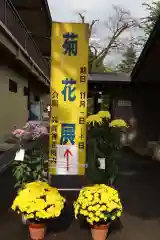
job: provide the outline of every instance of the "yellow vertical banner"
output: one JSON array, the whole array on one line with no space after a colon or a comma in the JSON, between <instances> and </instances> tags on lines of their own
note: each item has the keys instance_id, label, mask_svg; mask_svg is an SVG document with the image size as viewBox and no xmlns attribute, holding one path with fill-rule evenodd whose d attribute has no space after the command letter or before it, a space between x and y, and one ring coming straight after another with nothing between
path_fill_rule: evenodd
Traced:
<instances>
[{"instance_id":1,"label":"yellow vertical banner","mask_svg":"<svg viewBox=\"0 0 160 240\"><path fill-rule=\"evenodd\" d=\"M51 65L51 107L50 130L50 139L49 162L49 170L50 174L71 175L84 175L85 171L86 151L86 126L85 121L87 113L88 69L88 24L76 23L53 23L52 28L52 42Z\"/></svg>"}]
</instances>

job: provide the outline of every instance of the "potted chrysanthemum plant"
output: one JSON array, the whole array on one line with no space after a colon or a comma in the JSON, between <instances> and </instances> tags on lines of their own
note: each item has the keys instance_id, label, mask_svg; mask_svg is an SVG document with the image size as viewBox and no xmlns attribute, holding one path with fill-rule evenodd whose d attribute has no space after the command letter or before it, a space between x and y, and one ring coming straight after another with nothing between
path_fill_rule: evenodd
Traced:
<instances>
[{"instance_id":1,"label":"potted chrysanthemum plant","mask_svg":"<svg viewBox=\"0 0 160 240\"><path fill-rule=\"evenodd\" d=\"M59 217L64 207L65 200L60 194L57 189L50 186L46 182L36 181L37 182L32 182L25 185L24 188L19 191L12 205L12 208L16 213L21 214L28 220L30 236L32 240L43 239L44 239L45 231L45 220L54 218Z\"/></svg>"},{"instance_id":2,"label":"potted chrysanthemum plant","mask_svg":"<svg viewBox=\"0 0 160 240\"><path fill-rule=\"evenodd\" d=\"M122 119L112 119L111 114L107 111L101 111L96 114L88 116L86 121L87 125L87 162L88 166L87 171L87 175L91 183L105 183L108 185L112 186L116 179L118 172L118 166L121 155L121 151L123 146L121 139L123 133L124 135L128 127L127 123ZM100 165L103 160L103 167Z\"/></svg>"},{"instance_id":3,"label":"potted chrysanthemum plant","mask_svg":"<svg viewBox=\"0 0 160 240\"><path fill-rule=\"evenodd\" d=\"M92 238L95 240L105 240L107 236L110 223L121 216L122 212L122 205L117 191L114 189L110 187L103 184L96 184L96 185L85 187L81 190L77 199L74 204L74 208L75 218L83 221L84 219L91 227Z\"/></svg>"}]
</instances>

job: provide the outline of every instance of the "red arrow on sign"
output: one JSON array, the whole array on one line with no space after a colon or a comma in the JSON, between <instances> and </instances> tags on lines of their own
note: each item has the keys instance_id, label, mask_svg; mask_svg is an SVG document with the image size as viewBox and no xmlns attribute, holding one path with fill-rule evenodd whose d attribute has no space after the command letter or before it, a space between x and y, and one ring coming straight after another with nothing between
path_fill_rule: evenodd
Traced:
<instances>
[{"instance_id":1,"label":"red arrow on sign","mask_svg":"<svg viewBox=\"0 0 160 240\"><path fill-rule=\"evenodd\" d=\"M70 150L68 149L67 148L64 154L64 157L66 157L67 165L67 172L69 169L69 155L72 156L73 156Z\"/></svg>"}]
</instances>

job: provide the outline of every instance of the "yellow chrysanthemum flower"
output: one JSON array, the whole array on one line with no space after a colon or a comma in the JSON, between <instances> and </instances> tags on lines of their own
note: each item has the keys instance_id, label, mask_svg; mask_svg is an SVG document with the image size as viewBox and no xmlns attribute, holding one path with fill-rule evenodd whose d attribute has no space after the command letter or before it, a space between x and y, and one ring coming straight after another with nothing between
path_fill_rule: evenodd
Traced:
<instances>
[{"instance_id":1,"label":"yellow chrysanthemum flower","mask_svg":"<svg viewBox=\"0 0 160 240\"><path fill-rule=\"evenodd\" d=\"M98 115L102 118L110 119L111 117L111 115L109 111L100 111L99 110Z\"/></svg>"},{"instance_id":2,"label":"yellow chrysanthemum flower","mask_svg":"<svg viewBox=\"0 0 160 240\"><path fill-rule=\"evenodd\" d=\"M111 127L116 128L120 128L124 127L127 128L128 126L126 122L122 119L118 119L111 121L110 126Z\"/></svg>"},{"instance_id":3,"label":"yellow chrysanthemum flower","mask_svg":"<svg viewBox=\"0 0 160 240\"><path fill-rule=\"evenodd\" d=\"M86 122L87 123L90 125L93 125L93 127L96 123L100 125L103 124L103 121L101 117L97 114L93 115L91 115L87 117Z\"/></svg>"},{"instance_id":4,"label":"yellow chrysanthemum flower","mask_svg":"<svg viewBox=\"0 0 160 240\"><path fill-rule=\"evenodd\" d=\"M114 189L110 187L103 184L96 184L96 185L85 187L81 190L77 199L74 205L75 218L80 217L78 216L83 215L86 219L88 223L92 225L92 224L100 222L107 222L115 220L116 218L121 216L122 210L122 206L119 197L118 192Z\"/></svg>"},{"instance_id":5,"label":"yellow chrysanthemum flower","mask_svg":"<svg viewBox=\"0 0 160 240\"><path fill-rule=\"evenodd\" d=\"M42 219L47 219L57 217L59 216L64 206L65 199L61 196L57 189L52 187L47 183L45 182L37 181L27 184L26 184L25 188L19 191L17 196L14 201L12 205L12 209L18 213L23 213L25 218L28 219L33 219L37 220Z\"/></svg>"}]
</instances>

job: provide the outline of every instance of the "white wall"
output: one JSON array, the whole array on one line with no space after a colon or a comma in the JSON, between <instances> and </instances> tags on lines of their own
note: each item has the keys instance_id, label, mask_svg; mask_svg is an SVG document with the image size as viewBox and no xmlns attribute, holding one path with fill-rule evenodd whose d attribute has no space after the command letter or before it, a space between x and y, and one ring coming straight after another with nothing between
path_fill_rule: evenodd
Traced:
<instances>
[{"instance_id":1,"label":"white wall","mask_svg":"<svg viewBox=\"0 0 160 240\"><path fill-rule=\"evenodd\" d=\"M24 96L24 87L28 87L28 83L27 79L26 79L8 67L6 66L0 66L0 137L5 136L3 135L9 134L13 131L15 127L18 128L23 127L26 122L28 118L27 100L27 96ZM10 92L9 89L9 79L13 80L14 81L18 84L18 89L17 93Z\"/></svg>"}]
</instances>

